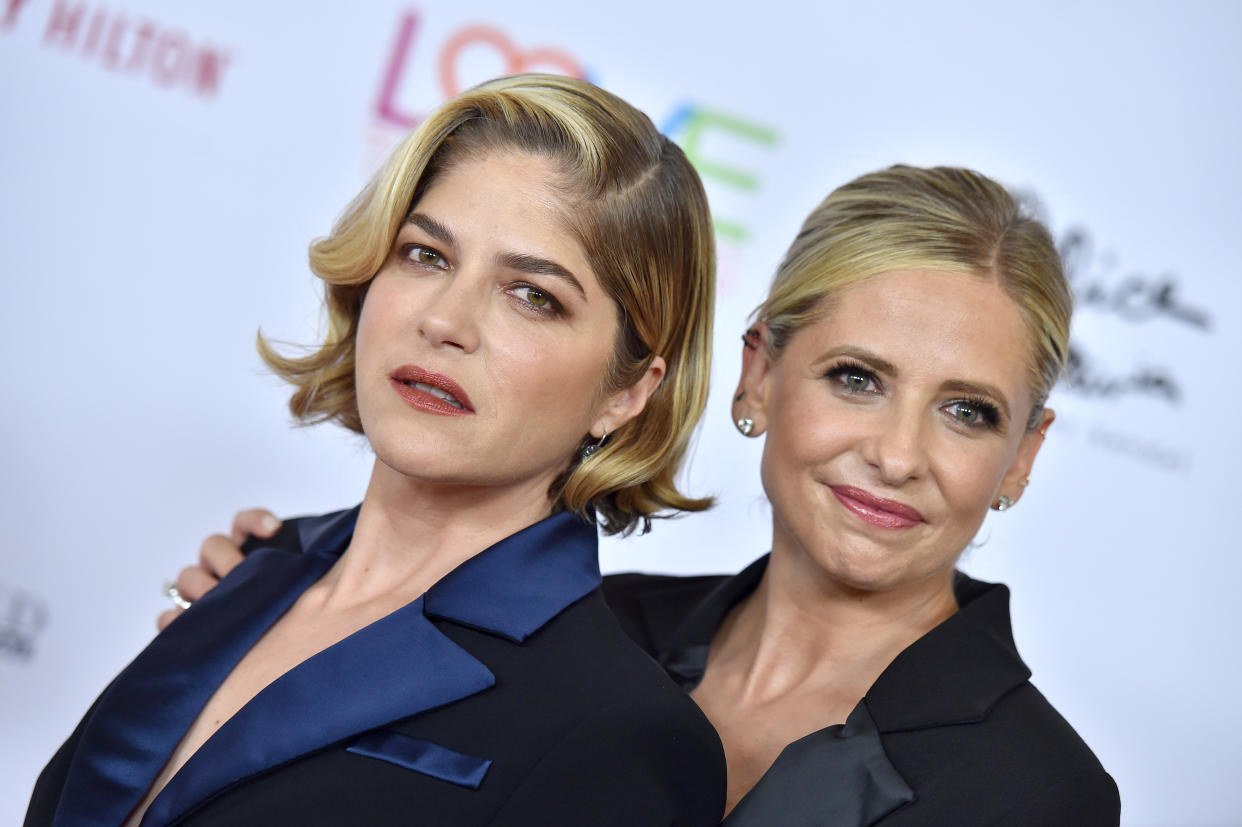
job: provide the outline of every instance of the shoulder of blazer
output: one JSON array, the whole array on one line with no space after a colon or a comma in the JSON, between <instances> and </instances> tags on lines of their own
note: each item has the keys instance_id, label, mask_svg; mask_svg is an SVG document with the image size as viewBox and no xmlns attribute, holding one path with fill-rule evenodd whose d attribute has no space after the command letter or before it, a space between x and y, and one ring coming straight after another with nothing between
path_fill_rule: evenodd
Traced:
<instances>
[{"instance_id":1,"label":"shoulder of blazer","mask_svg":"<svg viewBox=\"0 0 1242 827\"><path fill-rule=\"evenodd\" d=\"M730 576L724 575L678 576L634 573L620 573L604 577L602 591L608 605L629 637L650 656L658 658L661 645L669 636L704 599L709 594Z\"/></svg>"},{"instance_id":2,"label":"shoulder of blazer","mask_svg":"<svg viewBox=\"0 0 1242 827\"><path fill-rule=\"evenodd\" d=\"M99 705L100 700L112 685L115 679L99 695L84 715L73 732L60 747L40 773L34 786L24 822L24 827L34 827L38 825L51 824L68 774L70 763L86 726Z\"/></svg>"}]
</instances>

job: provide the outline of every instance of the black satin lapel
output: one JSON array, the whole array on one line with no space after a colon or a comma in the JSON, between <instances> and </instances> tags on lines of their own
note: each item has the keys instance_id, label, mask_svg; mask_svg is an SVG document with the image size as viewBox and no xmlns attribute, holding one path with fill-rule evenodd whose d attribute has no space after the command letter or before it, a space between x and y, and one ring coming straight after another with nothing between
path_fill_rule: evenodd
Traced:
<instances>
[{"instance_id":1,"label":"black satin lapel","mask_svg":"<svg viewBox=\"0 0 1242 827\"><path fill-rule=\"evenodd\" d=\"M424 599L419 599L306 660L265 688L207 741L155 799L143 822L144 827L167 824L215 793L243 779L287 761L361 733L471 695L494 685L494 676L483 664L440 632L423 614ZM393 653L408 653L409 657L395 657Z\"/></svg>"},{"instance_id":2,"label":"black satin lapel","mask_svg":"<svg viewBox=\"0 0 1242 827\"><path fill-rule=\"evenodd\" d=\"M659 655L657 659L684 691L691 692L704 675L710 645L719 627L733 607L750 595L756 588L766 570L769 555L765 555L752 563L738 574L720 581L676 627L666 639L657 641ZM644 607L653 618L658 617L644 598Z\"/></svg>"},{"instance_id":3,"label":"black satin lapel","mask_svg":"<svg viewBox=\"0 0 1242 827\"><path fill-rule=\"evenodd\" d=\"M661 661L662 666L684 691L689 692L693 690L701 680L704 673L710 648L709 644L694 644L680 647L667 654Z\"/></svg>"},{"instance_id":4,"label":"black satin lapel","mask_svg":"<svg viewBox=\"0 0 1242 827\"><path fill-rule=\"evenodd\" d=\"M777 824L787 827L852 827L873 824L915 798L913 792L887 759L874 723L864 703L859 703L844 724L825 728L788 745L758 783L729 814L721 827L768 827Z\"/></svg>"},{"instance_id":5,"label":"black satin lapel","mask_svg":"<svg viewBox=\"0 0 1242 827\"><path fill-rule=\"evenodd\" d=\"M265 549L250 555L219 585L161 633L116 679L101 699L85 729L71 763L53 825L115 825L121 823L137 805L212 693L251 647L301 593L331 565L332 560Z\"/></svg>"}]
</instances>

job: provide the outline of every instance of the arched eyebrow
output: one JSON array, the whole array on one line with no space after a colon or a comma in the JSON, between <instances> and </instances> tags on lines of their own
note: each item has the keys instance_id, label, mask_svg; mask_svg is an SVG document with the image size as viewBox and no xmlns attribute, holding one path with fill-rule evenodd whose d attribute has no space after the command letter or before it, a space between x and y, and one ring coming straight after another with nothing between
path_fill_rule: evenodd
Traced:
<instances>
[{"instance_id":1,"label":"arched eyebrow","mask_svg":"<svg viewBox=\"0 0 1242 827\"><path fill-rule=\"evenodd\" d=\"M568 284L586 301L587 297L581 282L570 270L553 261L529 254L514 252L508 252L497 255L497 264L505 268L528 274L549 276L562 280ZM407 217L406 222L420 228L437 242L454 251L458 249L457 241L449 228L440 222L425 214L414 212Z\"/></svg>"},{"instance_id":2,"label":"arched eyebrow","mask_svg":"<svg viewBox=\"0 0 1242 827\"><path fill-rule=\"evenodd\" d=\"M450 248L456 249L456 241L452 233L446 226L427 215L415 212L407 217L406 222L420 228L436 241Z\"/></svg>"},{"instance_id":3,"label":"arched eyebrow","mask_svg":"<svg viewBox=\"0 0 1242 827\"><path fill-rule=\"evenodd\" d=\"M581 283L572 272L553 261L522 253L509 252L498 255L498 264L506 268L529 274L549 276L563 280L577 291L583 300L587 300L585 291Z\"/></svg>"},{"instance_id":4,"label":"arched eyebrow","mask_svg":"<svg viewBox=\"0 0 1242 827\"><path fill-rule=\"evenodd\" d=\"M812 363L812 370L818 372L824 369L829 362L841 357L851 358L880 374L895 378L899 377L899 370L893 363L866 349L850 345L846 345L830 349L819 355ZM1006 396L996 387L989 384L972 382L956 379L952 379L941 383L941 390L946 392L961 393L994 400L1007 421L1010 417L1010 407Z\"/></svg>"},{"instance_id":5,"label":"arched eyebrow","mask_svg":"<svg viewBox=\"0 0 1242 827\"><path fill-rule=\"evenodd\" d=\"M1004 394L997 388L989 384L975 383L959 380L950 380L942 384L942 389L949 392L968 394L972 396L994 400L1000 409L1003 416L1006 421L1010 418L1010 409L1008 401Z\"/></svg>"},{"instance_id":6,"label":"arched eyebrow","mask_svg":"<svg viewBox=\"0 0 1242 827\"><path fill-rule=\"evenodd\" d=\"M865 349L849 345L844 345L825 351L812 361L812 369L818 372L829 362L841 357L847 357L857 360L865 366L877 372L891 376L897 377L898 371L895 365L872 352Z\"/></svg>"}]
</instances>

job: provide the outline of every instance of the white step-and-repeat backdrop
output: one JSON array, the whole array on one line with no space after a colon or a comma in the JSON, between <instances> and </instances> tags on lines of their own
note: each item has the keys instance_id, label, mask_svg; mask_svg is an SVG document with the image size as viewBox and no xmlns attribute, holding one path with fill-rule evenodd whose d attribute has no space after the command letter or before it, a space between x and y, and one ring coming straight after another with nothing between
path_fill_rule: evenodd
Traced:
<instances>
[{"instance_id":1,"label":"white step-and-repeat backdrop","mask_svg":"<svg viewBox=\"0 0 1242 827\"><path fill-rule=\"evenodd\" d=\"M660 524L648 537L604 544L607 570L732 571L766 550L769 520L755 469L760 445L737 436L727 414L745 321L803 215L833 187L862 172L897 162L975 166L1035 198L1063 245L1079 300L1070 382L1054 394L1058 418L1021 507L990 517L963 568L1013 586L1016 636L1038 684L1081 732L1119 782L1127 825L1241 823L1242 713L1239 709L1240 560L1242 269L1242 5L1235 3L740 3L405 2L273 4L139 0L0 0L0 277L4 288L0 330L0 823L18 823L36 774L104 684L153 634L161 587L238 508L262 503L285 515L333 509L359 500L370 464L366 447L337 428L290 429L282 386L263 372L252 345L256 330L297 343L315 339L319 291L305 265L306 242L323 232L398 136L449 94L492 75L536 68L583 75L633 101L688 150L707 183L716 217L721 261L715 387L688 479L689 489L721 497L714 513Z\"/></svg>"}]
</instances>

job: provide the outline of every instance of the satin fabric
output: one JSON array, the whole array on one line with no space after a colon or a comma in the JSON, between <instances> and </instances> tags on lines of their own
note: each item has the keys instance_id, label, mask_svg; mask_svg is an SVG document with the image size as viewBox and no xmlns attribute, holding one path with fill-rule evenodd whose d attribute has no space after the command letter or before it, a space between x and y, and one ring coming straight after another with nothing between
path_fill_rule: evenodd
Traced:
<instances>
[{"instance_id":1,"label":"satin fabric","mask_svg":"<svg viewBox=\"0 0 1242 827\"><path fill-rule=\"evenodd\" d=\"M395 732L373 731L358 737L346 748L348 752L384 761L475 790L479 787L492 763L490 759L464 754L427 740Z\"/></svg>"},{"instance_id":2,"label":"satin fabric","mask_svg":"<svg viewBox=\"0 0 1242 827\"><path fill-rule=\"evenodd\" d=\"M829 726L787 746L760 781L724 820L729 827L748 827L769 822L773 813L781 813L781 824L873 825L918 797L883 749L885 734L983 722L1001 697L1027 682L1031 673L1016 653L1008 618L1008 591L1004 587L979 583L958 572L955 576L955 590L959 604L967 608L946 620L896 657L842 725ZM702 679L711 640L728 612L755 589L767 567L768 557L762 557L735 576L724 580L678 623L670 639L656 645L659 662L687 692ZM643 604L646 615L663 617L669 609L655 598Z\"/></svg>"},{"instance_id":3,"label":"satin fabric","mask_svg":"<svg viewBox=\"0 0 1242 827\"><path fill-rule=\"evenodd\" d=\"M473 695L495 684L489 669L442 634L427 617L446 618L520 642L600 583L595 528L573 514L561 512L502 540L449 573L418 599L299 664L260 692L203 744L153 801L142 822L145 827L166 825L227 786L296 757L406 717ZM260 637L311 584L325 574L348 545L359 510L355 509L300 521L298 528L303 554L263 547L251 553L224 581L167 628L119 676L101 698L73 755L54 825L115 825L122 822L139 802L213 692ZM434 759L411 760L411 769L434 767L448 779L469 787L480 770L477 763L455 764L446 753L427 752Z\"/></svg>"},{"instance_id":4,"label":"satin fabric","mask_svg":"<svg viewBox=\"0 0 1242 827\"><path fill-rule=\"evenodd\" d=\"M863 700L855 707L843 725L828 726L786 746L766 773L722 822L729 827L763 827L772 824L773 813L779 813L781 827L820 827L825 824L843 827L870 825L914 799L914 793L888 759L877 727ZM765 556L722 584L688 616L658 660L687 693L693 690L704 674L711 641L728 612L755 589L768 563Z\"/></svg>"},{"instance_id":5,"label":"satin fabric","mask_svg":"<svg viewBox=\"0 0 1242 827\"><path fill-rule=\"evenodd\" d=\"M890 762L884 751L876 726L863 702L850 713L845 724L831 726L812 733L785 746L772 767L735 807L722 823L728 827L770 827L774 813L779 813L781 827L822 827L826 825L870 825L914 799L914 793Z\"/></svg>"}]
</instances>

